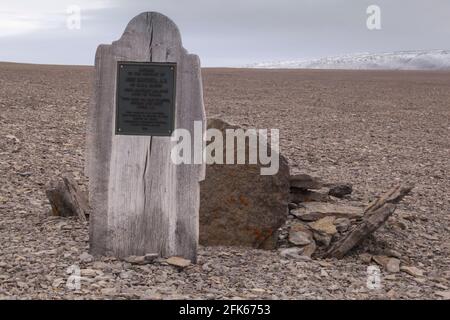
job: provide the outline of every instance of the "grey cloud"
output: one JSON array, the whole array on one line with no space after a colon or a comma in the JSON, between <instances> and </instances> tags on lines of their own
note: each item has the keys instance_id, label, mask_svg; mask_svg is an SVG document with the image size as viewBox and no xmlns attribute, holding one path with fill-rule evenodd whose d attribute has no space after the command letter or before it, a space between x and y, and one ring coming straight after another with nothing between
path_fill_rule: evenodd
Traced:
<instances>
[{"instance_id":1,"label":"grey cloud","mask_svg":"<svg viewBox=\"0 0 450 320\"><path fill-rule=\"evenodd\" d=\"M92 64L96 46L101 43L109 43L119 38L128 21L137 14L144 11L158 11L167 15L175 21L181 30L185 47L190 51L200 55L204 66L235 66L259 61L308 58L356 52L375 52L403 50L449 48L447 43L450 33L450 2L446 0L436 0L432 2L423 0L272 0L268 1L256 0L188 0L158 0L148 1L140 0L122 1L114 0L114 7L95 10L84 11L85 18L80 31L72 32L65 30L48 30L43 33L28 34L12 38L0 38L0 60L24 61L45 63ZM370 31L366 28L366 8L372 4L380 5L382 12L382 30ZM77 48L74 52L60 48ZM25 46L34 46L24 51Z\"/></svg>"}]
</instances>

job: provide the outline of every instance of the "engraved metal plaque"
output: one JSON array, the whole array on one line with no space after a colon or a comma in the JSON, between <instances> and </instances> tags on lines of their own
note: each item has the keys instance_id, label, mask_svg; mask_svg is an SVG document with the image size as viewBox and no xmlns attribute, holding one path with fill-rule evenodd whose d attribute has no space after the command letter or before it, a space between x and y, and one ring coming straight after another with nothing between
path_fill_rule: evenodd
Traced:
<instances>
[{"instance_id":1,"label":"engraved metal plaque","mask_svg":"<svg viewBox=\"0 0 450 320\"><path fill-rule=\"evenodd\" d=\"M174 130L175 120L176 80L176 63L132 62L118 62L116 109L116 135L123 135L170 136Z\"/></svg>"}]
</instances>

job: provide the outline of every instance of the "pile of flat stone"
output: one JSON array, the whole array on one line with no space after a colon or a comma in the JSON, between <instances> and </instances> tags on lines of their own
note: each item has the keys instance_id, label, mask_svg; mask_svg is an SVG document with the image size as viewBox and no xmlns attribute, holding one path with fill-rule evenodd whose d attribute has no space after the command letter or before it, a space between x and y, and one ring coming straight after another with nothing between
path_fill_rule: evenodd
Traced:
<instances>
[{"instance_id":1,"label":"pile of flat stone","mask_svg":"<svg viewBox=\"0 0 450 320\"><path fill-rule=\"evenodd\" d=\"M295 207L295 204L306 202L326 202L333 198L343 198L346 196L351 194L353 190L352 185L347 183L334 184L330 183L325 183L319 178L304 174L290 175L290 186L291 206Z\"/></svg>"},{"instance_id":2,"label":"pile of flat stone","mask_svg":"<svg viewBox=\"0 0 450 320\"><path fill-rule=\"evenodd\" d=\"M280 253L283 257L301 260L308 260L314 257L322 257L341 258L381 226L394 212L398 203L410 192L413 186L395 186L368 205L360 204L350 205L340 199L349 197L353 190L351 184L336 184L324 183L321 179L305 174L299 174L290 176L290 192L289 215L286 225L279 231L279 243Z\"/></svg>"},{"instance_id":3,"label":"pile of flat stone","mask_svg":"<svg viewBox=\"0 0 450 320\"><path fill-rule=\"evenodd\" d=\"M291 250L287 251L309 257L319 249L323 251L329 247L331 243L336 241L344 234L348 231L351 225L357 223L362 216L363 208L357 207L319 202L300 203L297 208L290 211L291 218L288 223L289 225L287 239L285 238L290 245L295 246L295 250Z\"/></svg>"},{"instance_id":4,"label":"pile of flat stone","mask_svg":"<svg viewBox=\"0 0 450 320\"><path fill-rule=\"evenodd\" d=\"M332 184L324 183L321 179L305 174L299 174L290 176L291 196L291 201L289 205L290 212L288 220L285 226L280 230L279 243L282 256L292 258L303 260L310 259L313 255L325 250L344 233L348 230L352 223L356 223L362 216L363 208L359 207L337 204L335 200L348 196L352 191L352 186L349 184Z\"/></svg>"}]
</instances>

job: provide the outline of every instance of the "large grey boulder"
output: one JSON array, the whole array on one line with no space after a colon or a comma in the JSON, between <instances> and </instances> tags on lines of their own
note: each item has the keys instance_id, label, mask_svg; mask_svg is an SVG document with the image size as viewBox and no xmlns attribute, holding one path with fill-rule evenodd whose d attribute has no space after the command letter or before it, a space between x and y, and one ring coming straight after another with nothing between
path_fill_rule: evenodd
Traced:
<instances>
[{"instance_id":1,"label":"large grey boulder","mask_svg":"<svg viewBox=\"0 0 450 320\"><path fill-rule=\"evenodd\" d=\"M289 167L285 158L279 154L279 169L276 175L261 175L261 169L262 165L259 160L257 164L248 164L248 144L246 144L246 164L212 164L206 166L206 179L200 183L200 243L204 245L210 245L243 246L266 249L275 249L277 244L277 231L286 221L288 213L289 191L290 186L289 179ZM225 147L226 143L225 135L226 129L238 129L239 127L217 119L208 119L208 129L215 128L222 132L224 139L223 157L226 157Z\"/></svg>"}]
</instances>

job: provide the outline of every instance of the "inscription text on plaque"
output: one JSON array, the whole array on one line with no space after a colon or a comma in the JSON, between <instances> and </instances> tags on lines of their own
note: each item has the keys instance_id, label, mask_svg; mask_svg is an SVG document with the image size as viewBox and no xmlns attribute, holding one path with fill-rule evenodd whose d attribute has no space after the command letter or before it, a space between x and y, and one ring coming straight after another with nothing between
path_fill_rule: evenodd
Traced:
<instances>
[{"instance_id":1,"label":"inscription text on plaque","mask_svg":"<svg viewBox=\"0 0 450 320\"><path fill-rule=\"evenodd\" d=\"M118 62L116 110L116 135L123 135L170 136L174 130L175 121L176 63L130 62Z\"/></svg>"}]
</instances>

